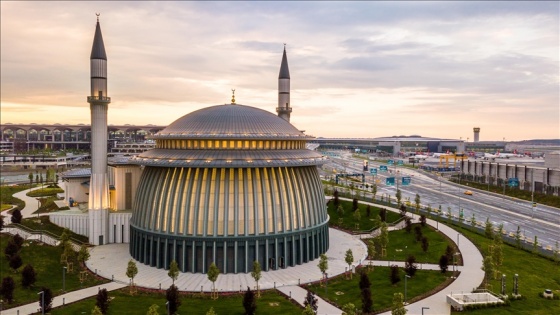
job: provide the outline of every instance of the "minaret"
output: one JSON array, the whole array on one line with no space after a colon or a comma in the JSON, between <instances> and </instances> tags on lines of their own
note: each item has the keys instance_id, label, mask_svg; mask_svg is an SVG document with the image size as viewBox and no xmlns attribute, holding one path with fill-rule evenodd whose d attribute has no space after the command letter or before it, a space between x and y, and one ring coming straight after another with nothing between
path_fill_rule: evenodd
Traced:
<instances>
[{"instance_id":1,"label":"minaret","mask_svg":"<svg viewBox=\"0 0 560 315\"><path fill-rule=\"evenodd\" d=\"M292 110L290 106L290 77L287 60L285 44L284 43L284 48L282 60L279 74L278 83L278 106L276 110L279 117L289 122L290 120L290 114Z\"/></svg>"},{"instance_id":2,"label":"minaret","mask_svg":"<svg viewBox=\"0 0 560 315\"><path fill-rule=\"evenodd\" d=\"M93 44L90 59L91 89L91 94L86 98L90 105L91 115L91 175L89 191L89 243L96 245L102 245L108 242L109 229L108 224L109 192L107 169L107 115L110 99L107 95L107 58L104 45L99 22L99 14L97 14L97 21Z\"/></svg>"}]
</instances>

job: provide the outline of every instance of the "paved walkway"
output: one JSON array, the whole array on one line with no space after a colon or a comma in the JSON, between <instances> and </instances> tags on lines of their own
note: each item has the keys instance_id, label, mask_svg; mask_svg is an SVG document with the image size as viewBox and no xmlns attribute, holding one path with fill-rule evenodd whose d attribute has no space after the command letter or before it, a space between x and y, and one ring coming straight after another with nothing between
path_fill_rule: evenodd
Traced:
<instances>
[{"instance_id":1,"label":"paved walkway","mask_svg":"<svg viewBox=\"0 0 560 315\"><path fill-rule=\"evenodd\" d=\"M37 211L38 207L38 202L36 198L27 196L26 194L31 191L41 189L40 187L34 187L36 188L27 189L14 194L13 197L23 200L25 203L25 208L21 209L21 213L23 218L37 217L37 214L33 214L33 212ZM11 215L7 211L3 211L2 214L4 216L4 220L5 224L11 223ZM40 216L48 215L50 213L41 213Z\"/></svg>"}]
</instances>

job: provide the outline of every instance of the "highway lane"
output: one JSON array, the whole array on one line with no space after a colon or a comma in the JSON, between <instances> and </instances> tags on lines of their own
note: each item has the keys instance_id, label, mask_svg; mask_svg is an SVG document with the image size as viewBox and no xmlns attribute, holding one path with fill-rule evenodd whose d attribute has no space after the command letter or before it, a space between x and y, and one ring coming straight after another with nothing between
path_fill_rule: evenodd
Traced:
<instances>
[{"instance_id":1,"label":"highway lane","mask_svg":"<svg viewBox=\"0 0 560 315\"><path fill-rule=\"evenodd\" d=\"M532 240L536 235L540 244L554 248L556 242L560 242L560 209L541 205L533 208L530 202L509 198L479 190L469 188L473 192L473 196L464 195L464 191L468 188L450 182L447 179L431 175L422 171L417 171L402 167L397 167L399 176L412 176L412 182L410 186L399 185L404 201L409 200L414 208L414 200L417 193L421 196L421 205L429 205L436 210L441 205L444 217L450 207L453 216L458 216L460 209L463 209L465 221L469 221L474 213L475 220L485 222L487 217L496 226L503 223L505 231L513 233L520 227L523 235ZM339 158L330 158L330 163L326 165L326 169L330 171L334 168L338 168L338 172L357 173L362 173L363 160L353 158L348 154ZM394 176L395 167L390 167L392 174L384 173L378 173L377 179L379 179L377 197L386 194L393 196L393 201L396 191L396 186L385 186L385 180L386 176ZM373 184L373 176L366 174L366 182ZM380 164L374 161L369 161L370 165L378 168Z\"/></svg>"}]
</instances>

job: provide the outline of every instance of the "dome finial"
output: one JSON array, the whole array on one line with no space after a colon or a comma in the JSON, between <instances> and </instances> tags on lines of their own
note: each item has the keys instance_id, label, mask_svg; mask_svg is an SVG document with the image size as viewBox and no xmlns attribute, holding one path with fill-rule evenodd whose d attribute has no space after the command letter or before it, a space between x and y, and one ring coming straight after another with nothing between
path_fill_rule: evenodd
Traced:
<instances>
[{"instance_id":1,"label":"dome finial","mask_svg":"<svg viewBox=\"0 0 560 315\"><path fill-rule=\"evenodd\" d=\"M236 104L235 97L235 89L232 89L232 95L231 104Z\"/></svg>"},{"instance_id":2,"label":"dome finial","mask_svg":"<svg viewBox=\"0 0 560 315\"><path fill-rule=\"evenodd\" d=\"M100 13L96 13L97 18L97 22L99 22L99 19Z\"/></svg>"}]
</instances>

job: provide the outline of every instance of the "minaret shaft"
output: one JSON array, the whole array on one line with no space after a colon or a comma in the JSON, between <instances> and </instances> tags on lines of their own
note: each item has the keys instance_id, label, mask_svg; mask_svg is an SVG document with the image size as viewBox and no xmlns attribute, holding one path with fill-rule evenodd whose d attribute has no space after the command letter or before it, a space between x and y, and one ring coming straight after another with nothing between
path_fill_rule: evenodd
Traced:
<instances>
[{"instance_id":1,"label":"minaret shaft","mask_svg":"<svg viewBox=\"0 0 560 315\"><path fill-rule=\"evenodd\" d=\"M107 95L107 60L99 23L97 22L92 51L90 58L90 78L91 86L90 95L87 99L90 104L91 120L91 174L89 192L89 243L96 245L102 245L109 242L109 215L108 211L109 207L109 186L107 168L108 106L111 100Z\"/></svg>"}]
</instances>

